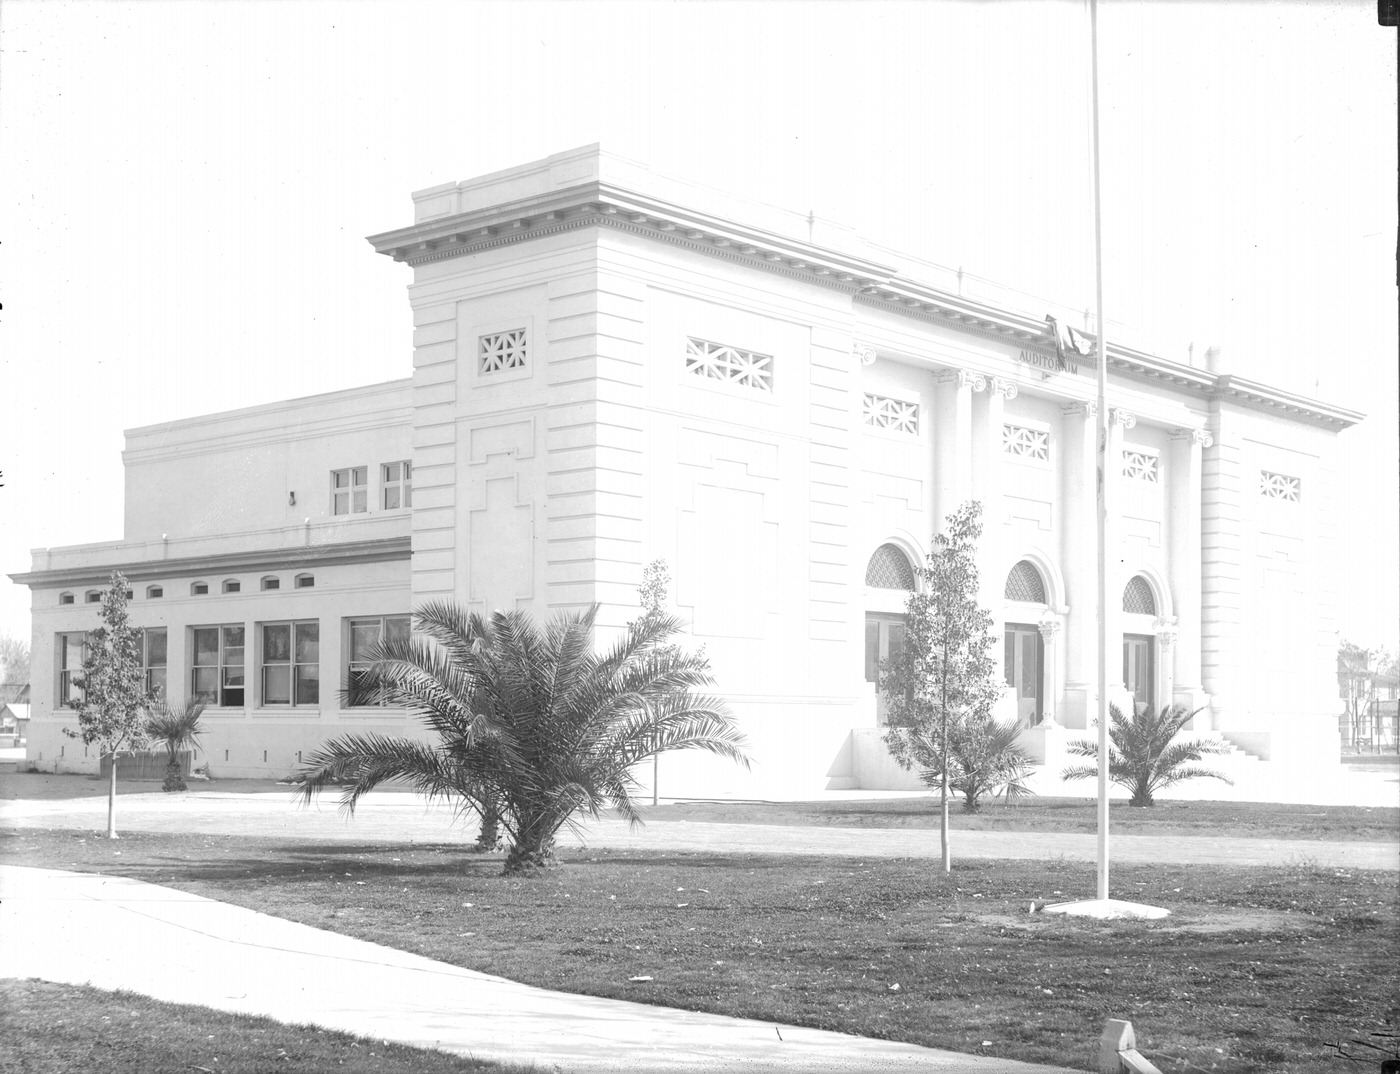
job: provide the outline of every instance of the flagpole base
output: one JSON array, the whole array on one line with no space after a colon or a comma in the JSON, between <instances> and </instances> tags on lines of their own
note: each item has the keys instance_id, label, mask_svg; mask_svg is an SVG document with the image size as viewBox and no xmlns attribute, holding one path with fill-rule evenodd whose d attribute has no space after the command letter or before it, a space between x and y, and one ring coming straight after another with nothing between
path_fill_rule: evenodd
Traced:
<instances>
[{"instance_id":1,"label":"flagpole base","mask_svg":"<svg viewBox=\"0 0 1400 1074\"><path fill-rule=\"evenodd\" d=\"M1102 920L1121 919L1159 919L1169 916L1170 911L1164 908L1113 899L1093 899L1047 905L1041 908L1039 912L1094 918Z\"/></svg>"}]
</instances>

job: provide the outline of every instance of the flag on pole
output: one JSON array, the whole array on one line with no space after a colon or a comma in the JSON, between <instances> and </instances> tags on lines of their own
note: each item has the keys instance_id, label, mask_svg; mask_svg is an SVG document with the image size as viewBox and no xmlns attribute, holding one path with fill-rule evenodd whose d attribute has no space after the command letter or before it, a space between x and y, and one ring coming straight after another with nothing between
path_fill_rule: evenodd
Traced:
<instances>
[{"instance_id":1,"label":"flag on pole","mask_svg":"<svg viewBox=\"0 0 1400 1074\"><path fill-rule=\"evenodd\" d=\"M1059 371L1067 371L1077 364L1080 357L1086 357L1092 353L1094 346L1094 338L1059 322L1052 314L1045 317L1049 334L1054 341Z\"/></svg>"}]
</instances>

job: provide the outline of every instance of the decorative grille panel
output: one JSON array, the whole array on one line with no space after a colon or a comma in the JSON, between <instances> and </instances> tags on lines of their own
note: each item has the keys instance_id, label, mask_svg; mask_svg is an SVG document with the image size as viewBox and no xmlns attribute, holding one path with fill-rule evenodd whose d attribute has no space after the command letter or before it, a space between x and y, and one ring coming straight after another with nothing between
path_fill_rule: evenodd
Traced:
<instances>
[{"instance_id":1,"label":"decorative grille panel","mask_svg":"<svg viewBox=\"0 0 1400 1074\"><path fill-rule=\"evenodd\" d=\"M1124 450L1123 455L1123 476L1132 480L1153 484L1158 484L1158 457L1152 453L1129 450Z\"/></svg>"},{"instance_id":2,"label":"decorative grille panel","mask_svg":"<svg viewBox=\"0 0 1400 1074\"><path fill-rule=\"evenodd\" d=\"M865 424L880 428L916 435L919 431L919 406L915 403L865 392L863 412Z\"/></svg>"},{"instance_id":3,"label":"decorative grille panel","mask_svg":"<svg viewBox=\"0 0 1400 1074\"><path fill-rule=\"evenodd\" d=\"M873 554L868 565L865 580L866 585L875 588L903 590L914 590L915 580L912 566L903 551L893 544L882 544Z\"/></svg>"},{"instance_id":4,"label":"decorative grille panel","mask_svg":"<svg viewBox=\"0 0 1400 1074\"><path fill-rule=\"evenodd\" d=\"M1296 503L1300 501L1301 482L1300 478L1260 470L1260 492L1263 498Z\"/></svg>"},{"instance_id":5,"label":"decorative grille panel","mask_svg":"<svg viewBox=\"0 0 1400 1074\"><path fill-rule=\"evenodd\" d=\"M1152 588L1145 578L1139 575L1132 578L1124 589L1122 599L1122 610L1127 613L1150 615L1157 615L1155 597Z\"/></svg>"},{"instance_id":6,"label":"decorative grille panel","mask_svg":"<svg viewBox=\"0 0 1400 1074\"><path fill-rule=\"evenodd\" d=\"M767 392L772 392L773 357L695 338L688 338L686 352L686 369L697 376L735 384Z\"/></svg>"},{"instance_id":7,"label":"decorative grille panel","mask_svg":"<svg viewBox=\"0 0 1400 1074\"><path fill-rule=\"evenodd\" d=\"M527 339L526 329L520 329L485 335L481 336L479 342L479 371L482 375L525 368L528 360Z\"/></svg>"},{"instance_id":8,"label":"decorative grille panel","mask_svg":"<svg viewBox=\"0 0 1400 1074\"><path fill-rule=\"evenodd\" d=\"M1003 424L1003 451L1015 457L1028 458L1040 461L1048 461L1048 432L1009 424Z\"/></svg>"},{"instance_id":9,"label":"decorative grille panel","mask_svg":"<svg viewBox=\"0 0 1400 1074\"><path fill-rule=\"evenodd\" d=\"M1030 561L1022 560L1015 565L1008 575L1005 587L1004 598L1008 600L1043 604L1047 602L1043 579L1037 568Z\"/></svg>"}]
</instances>

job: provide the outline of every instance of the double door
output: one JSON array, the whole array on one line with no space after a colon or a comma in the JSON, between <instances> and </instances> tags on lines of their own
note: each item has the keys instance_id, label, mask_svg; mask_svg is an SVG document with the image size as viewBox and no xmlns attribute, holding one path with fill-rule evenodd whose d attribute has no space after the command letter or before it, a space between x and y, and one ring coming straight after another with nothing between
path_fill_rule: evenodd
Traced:
<instances>
[{"instance_id":1,"label":"double door","mask_svg":"<svg viewBox=\"0 0 1400 1074\"><path fill-rule=\"evenodd\" d=\"M1004 635L1004 672L1007 685L1012 687L1017 701L1018 720L1021 726L1033 726L1041 721L1043 713L1043 682L1044 644L1038 627L1030 624L1007 623Z\"/></svg>"}]
</instances>

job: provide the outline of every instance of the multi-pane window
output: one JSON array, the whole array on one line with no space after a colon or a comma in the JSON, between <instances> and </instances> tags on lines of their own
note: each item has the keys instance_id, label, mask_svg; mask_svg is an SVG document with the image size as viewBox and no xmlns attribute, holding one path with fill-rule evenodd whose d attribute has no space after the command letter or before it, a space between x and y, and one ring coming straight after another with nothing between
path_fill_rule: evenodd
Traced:
<instances>
[{"instance_id":1,"label":"multi-pane window","mask_svg":"<svg viewBox=\"0 0 1400 1074\"><path fill-rule=\"evenodd\" d=\"M1267 499L1296 503L1300 501L1301 478L1260 470L1260 495Z\"/></svg>"},{"instance_id":2,"label":"multi-pane window","mask_svg":"<svg viewBox=\"0 0 1400 1074\"><path fill-rule=\"evenodd\" d=\"M261 624L261 701L264 706L319 705L319 623L314 621Z\"/></svg>"},{"instance_id":3,"label":"multi-pane window","mask_svg":"<svg viewBox=\"0 0 1400 1074\"><path fill-rule=\"evenodd\" d=\"M349 656L347 674L349 705L354 706L382 703L360 696L359 688L362 676L374 662L373 652L380 641L393 642L406 641L410 635L410 615L357 618L349 620Z\"/></svg>"},{"instance_id":4,"label":"multi-pane window","mask_svg":"<svg viewBox=\"0 0 1400 1074\"><path fill-rule=\"evenodd\" d=\"M217 707L243 707L245 703L245 627L240 624L192 628L193 651L191 692L195 700Z\"/></svg>"},{"instance_id":5,"label":"multi-pane window","mask_svg":"<svg viewBox=\"0 0 1400 1074\"><path fill-rule=\"evenodd\" d=\"M384 510L394 510L411 507L412 496L411 475L411 463L406 461L381 464L382 506Z\"/></svg>"},{"instance_id":6,"label":"multi-pane window","mask_svg":"<svg viewBox=\"0 0 1400 1074\"><path fill-rule=\"evenodd\" d=\"M864 392L863 401L863 419L865 424L876 427L914 435L919 433L919 407L917 403Z\"/></svg>"},{"instance_id":7,"label":"multi-pane window","mask_svg":"<svg viewBox=\"0 0 1400 1074\"><path fill-rule=\"evenodd\" d=\"M57 707L74 708L75 702L83 698L83 691L74 682L74 678L81 676L86 637L85 632L63 633L58 635L58 656L57 663L59 674L57 697Z\"/></svg>"},{"instance_id":8,"label":"multi-pane window","mask_svg":"<svg viewBox=\"0 0 1400 1074\"><path fill-rule=\"evenodd\" d=\"M334 515L344 515L367 512L367 467L361 466L332 471L332 502Z\"/></svg>"},{"instance_id":9,"label":"multi-pane window","mask_svg":"<svg viewBox=\"0 0 1400 1074\"><path fill-rule=\"evenodd\" d=\"M167 673L167 629L163 628L147 628L142 631L142 659L144 684L147 692L161 700L166 699Z\"/></svg>"},{"instance_id":10,"label":"multi-pane window","mask_svg":"<svg viewBox=\"0 0 1400 1074\"><path fill-rule=\"evenodd\" d=\"M773 391L773 357L723 344L688 337L685 360L687 371L703 378L726 382L766 392Z\"/></svg>"},{"instance_id":11,"label":"multi-pane window","mask_svg":"<svg viewBox=\"0 0 1400 1074\"><path fill-rule=\"evenodd\" d=\"M1011 424L1004 424L1002 440L1004 452L1015 457L1031 459L1039 461L1048 461L1048 449L1049 433L1045 431Z\"/></svg>"},{"instance_id":12,"label":"multi-pane window","mask_svg":"<svg viewBox=\"0 0 1400 1074\"><path fill-rule=\"evenodd\" d=\"M527 334L525 328L479 336L478 370L482 375L526 368L528 359Z\"/></svg>"}]
</instances>

